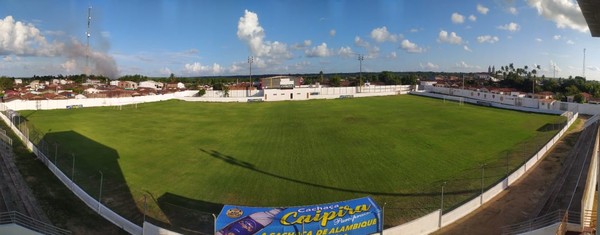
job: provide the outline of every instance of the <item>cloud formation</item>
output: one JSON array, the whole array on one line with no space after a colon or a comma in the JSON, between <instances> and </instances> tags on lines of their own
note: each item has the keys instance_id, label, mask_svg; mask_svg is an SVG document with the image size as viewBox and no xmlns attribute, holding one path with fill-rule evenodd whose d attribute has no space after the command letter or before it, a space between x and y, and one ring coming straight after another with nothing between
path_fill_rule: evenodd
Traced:
<instances>
[{"instance_id":1,"label":"cloud formation","mask_svg":"<svg viewBox=\"0 0 600 235\"><path fill-rule=\"evenodd\" d=\"M454 32L448 33L447 31L443 30L441 30L438 36L438 42L446 43L455 44L459 45L462 44L462 38L459 36Z\"/></svg>"},{"instance_id":2,"label":"cloud formation","mask_svg":"<svg viewBox=\"0 0 600 235\"><path fill-rule=\"evenodd\" d=\"M497 26L498 29L506 30L511 32L515 32L520 30L520 28L519 24L512 22L509 23L504 25Z\"/></svg>"},{"instance_id":3,"label":"cloud formation","mask_svg":"<svg viewBox=\"0 0 600 235\"><path fill-rule=\"evenodd\" d=\"M327 57L333 55L333 50L332 50L328 48L326 43L322 43L321 45L306 50L305 53L307 57Z\"/></svg>"},{"instance_id":4,"label":"cloud formation","mask_svg":"<svg viewBox=\"0 0 600 235\"><path fill-rule=\"evenodd\" d=\"M499 38L496 36L487 35L477 36L477 41L480 43L488 43L492 44L495 43L499 41Z\"/></svg>"},{"instance_id":5,"label":"cloud formation","mask_svg":"<svg viewBox=\"0 0 600 235\"><path fill-rule=\"evenodd\" d=\"M43 56L50 57L59 55L64 45L63 43L54 42L50 43L33 24L19 21L15 21L13 17L9 15L2 19L0 19L0 55L8 55L12 54L20 56Z\"/></svg>"},{"instance_id":6,"label":"cloud formation","mask_svg":"<svg viewBox=\"0 0 600 235\"><path fill-rule=\"evenodd\" d=\"M488 12L489 10L490 9L480 4L477 4L477 11L481 14L486 15Z\"/></svg>"},{"instance_id":7,"label":"cloud formation","mask_svg":"<svg viewBox=\"0 0 600 235\"><path fill-rule=\"evenodd\" d=\"M61 64L60 68L68 72L76 72L80 71L91 74L102 75L112 78L118 78L118 70L114 58L103 51L97 51L89 48L73 38L64 40L64 42L58 42L56 41L48 42L42 33L32 24L14 20L13 16L7 16L3 19L0 19L0 55L10 55L34 57L66 57L68 60ZM77 62L85 59L89 57L89 66L84 62Z\"/></svg>"},{"instance_id":8,"label":"cloud formation","mask_svg":"<svg viewBox=\"0 0 600 235\"><path fill-rule=\"evenodd\" d=\"M428 62L425 64L420 63L420 66L422 69L433 70L439 69L439 65L434 64L430 62Z\"/></svg>"},{"instance_id":9,"label":"cloud formation","mask_svg":"<svg viewBox=\"0 0 600 235\"><path fill-rule=\"evenodd\" d=\"M462 15L458 13L454 12L451 16L451 21L455 24L460 24L464 23L464 21L465 17Z\"/></svg>"},{"instance_id":10,"label":"cloud formation","mask_svg":"<svg viewBox=\"0 0 600 235\"><path fill-rule=\"evenodd\" d=\"M409 41L408 39L404 39L401 43L401 48L405 51L409 53L423 53L425 50L421 47L414 43Z\"/></svg>"},{"instance_id":11,"label":"cloud formation","mask_svg":"<svg viewBox=\"0 0 600 235\"><path fill-rule=\"evenodd\" d=\"M195 63L188 63L184 65L183 73L189 75L195 75L197 76L205 73L209 73L213 75L217 75L222 73L225 69L223 67L216 63L214 63L211 67L210 65L206 66L203 65L198 62L193 62Z\"/></svg>"},{"instance_id":12,"label":"cloud formation","mask_svg":"<svg viewBox=\"0 0 600 235\"><path fill-rule=\"evenodd\" d=\"M542 16L548 20L555 22L557 28L568 28L582 32L588 32L589 30L587 24L579 6L576 2L569 0L526 0L529 5L537 10L538 14Z\"/></svg>"},{"instance_id":13,"label":"cloud formation","mask_svg":"<svg viewBox=\"0 0 600 235\"><path fill-rule=\"evenodd\" d=\"M291 58L292 56L286 44L276 41L273 42L269 41L265 41L265 34L264 30L260 24L259 19L257 14L251 11L245 10L244 16L240 17L238 24L237 36L241 40L248 44L252 54L256 56L262 56L270 58L287 59Z\"/></svg>"},{"instance_id":14,"label":"cloud formation","mask_svg":"<svg viewBox=\"0 0 600 235\"><path fill-rule=\"evenodd\" d=\"M402 36L400 35L396 35L389 33L386 26L382 27L373 29L370 34L372 39L379 43L386 42L396 42L397 40L402 38Z\"/></svg>"},{"instance_id":15,"label":"cloud formation","mask_svg":"<svg viewBox=\"0 0 600 235\"><path fill-rule=\"evenodd\" d=\"M470 21L475 22L477 18L475 15L470 15L468 18Z\"/></svg>"}]
</instances>

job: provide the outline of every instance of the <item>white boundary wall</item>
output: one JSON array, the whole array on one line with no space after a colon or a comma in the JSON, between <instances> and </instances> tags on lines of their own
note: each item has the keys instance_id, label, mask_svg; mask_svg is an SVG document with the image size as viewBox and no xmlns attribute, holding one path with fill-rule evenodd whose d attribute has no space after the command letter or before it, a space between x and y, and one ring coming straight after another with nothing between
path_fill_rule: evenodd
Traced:
<instances>
[{"instance_id":1,"label":"white boundary wall","mask_svg":"<svg viewBox=\"0 0 600 235\"><path fill-rule=\"evenodd\" d=\"M559 113L567 111L589 115L594 115L600 113L600 105L592 104L582 104L557 101L550 103L541 100L529 98L519 97L508 95L502 95L489 92L453 88L439 87L428 85L419 87L428 92L443 94L454 96L458 96L480 101L493 102L495 106L501 104L514 107L525 108L531 108L539 111L548 110Z\"/></svg>"},{"instance_id":2,"label":"white boundary wall","mask_svg":"<svg viewBox=\"0 0 600 235\"><path fill-rule=\"evenodd\" d=\"M390 86L372 86L359 88L355 87L332 87L310 88L280 89L252 90L253 91L237 90L229 91L229 97L223 97L223 91L207 91L205 95L201 97L193 97L199 90L192 90L160 95L114 98L97 98L77 99L55 100L16 100L4 103L7 109L17 110L37 110L66 109L70 106L88 107L117 106L178 99L186 101L217 102L248 102L249 100L272 101L297 100L322 99L336 99L345 96L358 97L385 96L402 94L406 94L411 90L411 86L405 85L392 85ZM357 92L358 88L362 91Z\"/></svg>"}]
</instances>

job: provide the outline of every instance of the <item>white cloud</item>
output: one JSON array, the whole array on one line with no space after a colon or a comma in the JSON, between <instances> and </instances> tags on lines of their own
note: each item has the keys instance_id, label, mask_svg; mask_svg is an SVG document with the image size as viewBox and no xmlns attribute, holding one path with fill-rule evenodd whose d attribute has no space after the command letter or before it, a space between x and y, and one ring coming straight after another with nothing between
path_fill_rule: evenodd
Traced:
<instances>
[{"instance_id":1,"label":"white cloud","mask_svg":"<svg viewBox=\"0 0 600 235\"><path fill-rule=\"evenodd\" d=\"M351 57L355 54L352 49L348 46L344 47L341 47L338 51L338 55L345 57Z\"/></svg>"},{"instance_id":2,"label":"white cloud","mask_svg":"<svg viewBox=\"0 0 600 235\"><path fill-rule=\"evenodd\" d=\"M397 53L394 51L392 51L388 56L388 58L392 59L396 59L397 57Z\"/></svg>"},{"instance_id":3,"label":"white cloud","mask_svg":"<svg viewBox=\"0 0 600 235\"><path fill-rule=\"evenodd\" d=\"M379 47L370 45L368 42L362 39L358 36L356 36L354 42L354 43L356 46L365 48L367 50L368 54L366 57L372 59L372 58L376 58L378 56L380 49Z\"/></svg>"},{"instance_id":4,"label":"white cloud","mask_svg":"<svg viewBox=\"0 0 600 235\"><path fill-rule=\"evenodd\" d=\"M13 17L9 15L2 19L0 19L0 55L7 55L12 54L22 56L56 56L61 52L64 46L62 43L49 43L46 39L34 25L30 23L26 23L19 21L15 21Z\"/></svg>"},{"instance_id":5,"label":"white cloud","mask_svg":"<svg viewBox=\"0 0 600 235\"><path fill-rule=\"evenodd\" d=\"M574 45L576 43L571 40L568 40L566 43L570 45Z\"/></svg>"},{"instance_id":6,"label":"white cloud","mask_svg":"<svg viewBox=\"0 0 600 235\"><path fill-rule=\"evenodd\" d=\"M329 32L329 35L333 37L334 36L336 35L336 30L335 29L331 29Z\"/></svg>"},{"instance_id":7,"label":"white cloud","mask_svg":"<svg viewBox=\"0 0 600 235\"><path fill-rule=\"evenodd\" d=\"M520 30L520 26L517 23L511 22L510 23L496 27L499 29L506 30L511 32L515 32L519 30Z\"/></svg>"},{"instance_id":8,"label":"white cloud","mask_svg":"<svg viewBox=\"0 0 600 235\"><path fill-rule=\"evenodd\" d=\"M465 17L462 15L458 13L454 12L451 16L451 21L456 24L460 24L464 23L464 21Z\"/></svg>"},{"instance_id":9,"label":"white cloud","mask_svg":"<svg viewBox=\"0 0 600 235\"><path fill-rule=\"evenodd\" d=\"M371 38L373 38L376 42L380 43L388 41L391 42L396 42L397 40L402 38L402 36L400 35L395 35L388 32L386 25L382 27L373 29L371 32Z\"/></svg>"},{"instance_id":10,"label":"white cloud","mask_svg":"<svg viewBox=\"0 0 600 235\"><path fill-rule=\"evenodd\" d=\"M240 17L238 24L238 28L237 33L238 38L247 43L253 55L258 56L263 56L271 58L283 58L288 59L292 57L291 53L289 52L286 44L276 41L272 42L268 41L264 41L265 35L264 30L259 22L258 16L256 13L246 10L244 16Z\"/></svg>"},{"instance_id":11,"label":"white cloud","mask_svg":"<svg viewBox=\"0 0 600 235\"><path fill-rule=\"evenodd\" d=\"M322 43L321 45L314 47L305 51L306 56L311 57L327 57L333 55L333 52L330 48L329 50L326 43Z\"/></svg>"},{"instance_id":12,"label":"white cloud","mask_svg":"<svg viewBox=\"0 0 600 235\"><path fill-rule=\"evenodd\" d=\"M477 36L477 41L480 43L488 43L492 44L495 43L499 41L499 38L496 36L487 35Z\"/></svg>"},{"instance_id":13,"label":"white cloud","mask_svg":"<svg viewBox=\"0 0 600 235\"><path fill-rule=\"evenodd\" d=\"M462 44L462 38L455 33L456 32L451 32L449 35L448 32L444 30L441 30L438 36L438 42L444 42L452 44L458 44L458 45Z\"/></svg>"},{"instance_id":14,"label":"white cloud","mask_svg":"<svg viewBox=\"0 0 600 235\"><path fill-rule=\"evenodd\" d=\"M159 72L162 75L170 75L172 72L173 74L172 70L167 67L163 67L165 68L161 68Z\"/></svg>"},{"instance_id":15,"label":"white cloud","mask_svg":"<svg viewBox=\"0 0 600 235\"><path fill-rule=\"evenodd\" d=\"M554 35L553 38L555 40L560 40L561 39L561 35Z\"/></svg>"},{"instance_id":16,"label":"white cloud","mask_svg":"<svg viewBox=\"0 0 600 235\"><path fill-rule=\"evenodd\" d=\"M518 14L518 10L514 7L509 7L507 10L508 12L514 15Z\"/></svg>"},{"instance_id":17,"label":"white cloud","mask_svg":"<svg viewBox=\"0 0 600 235\"><path fill-rule=\"evenodd\" d=\"M478 66L470 65L463 61L459 61L461 62L455 64L456 69L457 68L468 69L479 69L482 67Z\"/></svg>"},{"instance_id":18,"label":"white cloud","mask_svg":"<svg viewBox=\"0 0 600 235\"><path fill-rule=\"evenodd\" d=\"M529 5L537 10L538 14L549 20L555 22L557 28L568 28L582 32L586 32L589 31L587 24L579 6L575 1L569 0L527 0Z\"/></svg>"},{"instance_id":19,"label":"white cloud","mask_svg":"<svg viewBox=\"0 0 600 235\"><path fill-rule=\"evenodd\" d=\"M535 41L537 42L541 42L544 41L540 38L536 38Z\"/></svg>"},{"instance_id":20,"label":"white cloud","mask_svg":"<svg viewBox=\"0 0 600 235\"><path fill-rule=\"evenodd\" d=\"M466 45L464 45L463 48L465 51L472 52L472 50Z\"/></svg>"},{"instance_id":21,"label":"white cloud","mask_svg":"<svg viewBox=\"0 0 600 235\"><path fill-rule=\"evenodd\" d=\"M70 59L61 64L61 68L65 70L70 73L70 72L74 71L77 67L77 64L75 60L74 59Z\"/></svg>"},{"instance_id":22,"label":"white cloud","mask_svg":"<svg viewBox=\"0 0 600 235\"><path fill-rule=\"evenodd\" d=\"M411 28L409 31L409 32L414 33L418 32L421 30L417 28Z\"/></svg>"},{"instance_id":23,"label":"white cloud","mask_svg":"<svg viewBox=\"0 0 600 235\"><path fill-rule=\"evenodd\" d=\"M600 71L600 68L596 66L587 66L587 69L593 71Z\"/></svg>"},{"instance_id":24,"label":"white cloud","mask_svg":"<svg viewBox=\"0 0 600 235\"><path fill-rule=\"evenodd\" d=\"M477 7L477 11L481 14L486 15L488 12L489 10L490 9L480 4L478 4Z\"/></svg>"},{"instance_id":25,"label":"white cloud","mask_svg":"<svg viewBox=\"0 0 600 235\"><path fill-rule=\"evenodd\" d=\"M401 48L407 52L410 53L421 53L425 51L422 47L420 47L416 44L406 39L401 42Z\"/></svg>"},{"instance_id":26,"label":"white cloud","mask_svg":"<svg viewBox=\"0 0 600 235\"><path fill-rule=\"evenodd\" d=\"M293 47L290 48L298 50L304 49L312 45L312 41L310 40L305 40L301 43L297 43L291 46Z\"/></svg>"},{"instance_id":27,"label":"white cloud","mask_svg":"<svg viewBox=\"0 0 600 235\"><path fill-rule=\"evenodd\" d=\"M476 17L475 15L470 15L468 18L470 21L475 22L477 18Z\"/></svg>"},{"instance_id":28,"label":"white cloud","mask_svg":"<svg viewBox=\"0 0 600 235\"><path fill-rule=\"evenodd\" d=\"M369 43L362 39L358 36L356 36L354 40L355 45L361 47L365 47L365 48L370 46Z\"/></svg>"},{"instance_id":29,"label":"white cloud","mask_svg":"<svg viewBox=\"0 0 600 235\"><path fill-rule=\"evenodd\" d=\"M420 67L423 69L431 70L435 70L439 68L439 65L434 64L430 62L428 62L425 64L420 63Z\"/></svg>"},{"instance_id":30,"label":"white cloud","mask_svg":"<svg viewBox=\"0 0 600 235\"><path fill-rule=\"evenodd\" d=\"M215 62L212 66L208 65L206 66L202 65L198 62L195 62L191 64L185 64L184 66L183 73L189 75L200 75L204 73L210 73L214 75L216 75L220 74L224 71L223 67L216 63Z\"/></svg>"}]
</instances>

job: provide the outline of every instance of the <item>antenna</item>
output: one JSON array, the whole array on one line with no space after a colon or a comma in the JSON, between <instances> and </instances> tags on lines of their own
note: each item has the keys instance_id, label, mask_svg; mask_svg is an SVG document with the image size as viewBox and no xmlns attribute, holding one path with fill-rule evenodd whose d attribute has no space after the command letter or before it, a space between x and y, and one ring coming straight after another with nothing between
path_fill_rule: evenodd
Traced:
<instances>
[{"instance_id":1,"label":"antenna","mask_svg":"<svg viewBox=\"0 0 600 235\"><path fill-rule=\"evenodd\" d=\"M585 73L586 67L585 63L586 53L586 48L584 48L583 51L583 75L582 75L584 79L585 77Z\"/></svg>"},{"instance_id":2,"label":"antenna","mask_svg":"<svg viewBox=\"0 0 600 235\"><path fill-rule=\"evenodd\" d=\"M90 31L91 17L91 11L92 7L90 6L88 9L87 27L86 34L87 39L86 50L86 75L89 76L89 40L91 35Z\"/></svg>"}]
</instances>

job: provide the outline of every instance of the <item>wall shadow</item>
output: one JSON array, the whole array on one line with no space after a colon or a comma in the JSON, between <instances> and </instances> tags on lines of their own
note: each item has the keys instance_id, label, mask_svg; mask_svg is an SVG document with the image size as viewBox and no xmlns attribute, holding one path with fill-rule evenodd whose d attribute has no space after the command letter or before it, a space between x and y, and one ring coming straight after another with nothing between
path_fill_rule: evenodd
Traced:
<instances>
[{"instance_id":1,"label":"wall shadow","mask_svg":"<svg viewBox=\"0 0 600 235\"><path fill-rule=\"evenodd\" d=\"M47 157L49 161L55 163L62 172L68 177L73 179L76 184L86 191L89 195L97 200L100 196L102 204L134 223L141 224L143 215L137 207L120 167L118 162L119 156L116 150L93 140L85 136L73 131L53 132L48 131L43 137L37 139L38 131L30 131L30 138ZM60 143L75 143L77 144L66 145ZM102 179L102 188L100 187Z\"/></svg>"},{"instance_id":2,"label":"wall shadow","mask_svg":"<svg viewBox=\"0 0 600 235\"><path fill-rule=\"evenodd\" d=\"M170 230L184 234L213 234L214 228L214 219L213 215L218 216L223 206L223 204L208 202L200 200L192 199L177 195L167 192L156 199L159 206L162 211L167 217L170 224L150 218L145 219L154 224Z\"/></svg>"}]
</instances>

